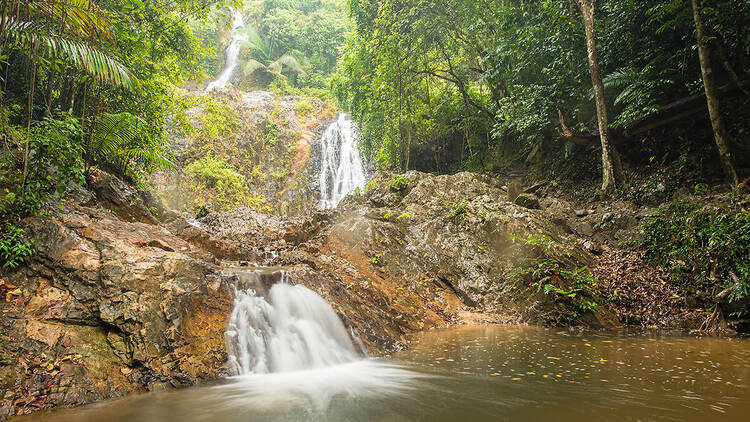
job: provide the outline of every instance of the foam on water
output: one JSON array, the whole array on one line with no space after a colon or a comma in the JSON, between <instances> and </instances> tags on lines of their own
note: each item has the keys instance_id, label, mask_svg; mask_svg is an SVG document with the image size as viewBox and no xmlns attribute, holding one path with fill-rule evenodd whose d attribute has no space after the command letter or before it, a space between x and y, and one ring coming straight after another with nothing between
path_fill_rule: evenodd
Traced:
<instances>
[{"instance_id":1,"label":"foam on water","mask_svg":"<svg viewBox=\"0 0 750 422\"><path fill-rule=\"evenodd\" d=\"M353 346L349 333L329 304L313 291L303 286L281 282L272 286L267 297L259 297L253 288L237 291L234 310L230 318L226 336L230 365L238 375L275 373L315 369L352 362L360 358Z\"/></svg>"}]
</instances>

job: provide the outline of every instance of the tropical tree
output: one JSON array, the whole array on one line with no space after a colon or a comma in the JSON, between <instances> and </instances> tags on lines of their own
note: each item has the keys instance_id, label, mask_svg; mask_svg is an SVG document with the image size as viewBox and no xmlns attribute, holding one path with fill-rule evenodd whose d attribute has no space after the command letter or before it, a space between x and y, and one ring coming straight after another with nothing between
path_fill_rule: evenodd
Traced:
<instances>
[{"instance_id":1,"label":"tropical tree","mask_svg":"<svg viewBox=\"0 0 750 422\"><path fill-rule=\"evenodd\" d=\"M711 60L711 50L708 44L706 30L702 13L702 0L692 0L692 8L696 32L696 37L698 48L699 59L703 83L706 96L707 104L715 140L723 168L728 181L735 186L739 184L739 179L734 166L733 159L729 146L731 142L730 136L721 113L719 94L715 79L713 67Z\"/></svg>"},{"instance_id":2,"label":"tropical tree","mask_svg":"<svg viewBox=\"0 0 750 422\"><path fill-rule=\"evenodd\" d=\"M273 57L271 43L252 27L238 29L242 35L240 48L245 52L242 57L244 61L243 72L246 75L250 75L259 70L264 70L276 76L280 76L285 70L297 73L303 73L305 72L300 63L294 55L288 52L284 53L277 57Z\"/></svg>"},{"instance_id":3,"label":"tropical tree","mask_svg":"<svg viewBox=\"0 0 750 422\"><path fill-rule=\"evenodd\" d=\"M39 61L44 57L61 58L89 73L99 81L128 89L133 89L134 81L129 72L124 66L97 47L101 40L111 42L112 35L107 26L104 12L90 0L32 0L23 4L4 0L2 7L2 29L3 45L20 50L31 59L30 85L27 107L27 133L23 156L22 188L25 189L28 171L29 147L34 95L36 84Z\"/></svg>"},{"instance_id":4,"label":"tropical tree","mask_svg":"<svg viewBox=\"0 0 750 422\"><path fill-rule=\"evenodd\" d=\"M579 5L582 13L586 35L586 40L591 78L594 92L602 154L602 192L607 195L614 195L616 188L623 182L622 165L619 155L613 143L609 127L609 119L607 109L596 44L595 26L594 21L595 0L578 0Z\"/></svg>"}]
</instances>

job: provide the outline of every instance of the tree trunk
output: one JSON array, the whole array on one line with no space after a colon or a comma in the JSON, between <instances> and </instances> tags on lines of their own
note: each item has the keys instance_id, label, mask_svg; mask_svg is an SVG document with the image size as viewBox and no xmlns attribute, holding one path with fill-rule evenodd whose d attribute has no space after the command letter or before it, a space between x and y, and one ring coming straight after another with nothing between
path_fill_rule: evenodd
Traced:
<instances>
[{"instance_id":1,"label":"tree trunk","mask_svg":"<svg viewBox=\"0 0 750 422\"><path fill-rule=\"evenodd\" d=\"M578 0L582 12L586 35L589 64L597 111L598 124L602 150L602 193L608 196L614 194L618 186L623 180L622 167L619 155L611 141L611 136L608 126L608 118L603 85L600 72L597 52L594 21L594 14L595 0Z\"/></svg>"},{"instance_id":2,"label":"tree trunk","mask_svg":"<svg viewBox=\"0 0 750 422\"><path fill-rule=\"evenodd\" d=\"M706 96L707 103L715 140L723 168L727 178L733 186L737 186L739 181L733 162L729 147L730 137L720 112L720 103L718 93L711 63L711 51L705 39L705 30L702 18L700 12L700 0L692 0L693 15L696 29L696 34L700 64Z\"/></svg>"}]
</instances>

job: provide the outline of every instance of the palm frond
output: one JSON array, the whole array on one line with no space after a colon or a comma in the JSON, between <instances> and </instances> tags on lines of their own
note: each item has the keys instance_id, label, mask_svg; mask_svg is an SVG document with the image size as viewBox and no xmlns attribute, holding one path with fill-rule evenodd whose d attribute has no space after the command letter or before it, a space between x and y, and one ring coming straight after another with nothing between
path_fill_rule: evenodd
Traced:
<instances>
[{"instance_id":1,"label":"palm frond","mask_svg":"<svg viewBox=\"0 0 750 422\"><path fill-rule=\"evenodd\" d=\"M265 68L266 66L262 64L262 63L258 61L253 59L249 59L243 68L243 73L245 76L250 75L259 69Z\"/></svg>"},{"instance_id":2,"label":"palm frond","mask_svg":"<svg viewBox=\"0 0 750 422\"><path fill-rule=\"evenodd\" d=\"M44 25L28 21L17 21L12 18L7 18L4 36L12 43L30 51L32 45L37 43L47 54L66 59L76 66L82 69L103 82L130 90L135 88L136 80L122 64L102 51L83 42L46 32Z\"/></svg>"},{"instance_id":3,"label":"palm frond","mask_svg":"<svg viewBox=\"0 0 750 422\"><path fill-rule=\"evenodd\" d=\"M268 66L269 70L275 73L280 73L282 69L286 68L294 72L301 73L306 73L302 67L297 59L293 55L289 54L284 54L278 59L272 63Z\"/></svg>"},{"instance_id":4,"label":"palm frond","mask_svg":"<svg viewBox=\"0 0 750 422\"><path fill-rule=\"evenodd\" d=\"M119 151L119 155L126 157L132 160L137 161L145 165L149 166L153 165L157 168L166 169L175 169L175 164L160 151L156 149L146 148L131 148Z\"/></svg>"},{"instance_id":5,"label":"palm frond","mask_svg":"<svg viewBox=\"0 0 750 422\"><path fill-rule=\"evenodd\" d=\"M271 53L271 49L270 45L265 38L264 39L254 27L245 27L237 29L241 34L243 39L240 44L240 48L249 50L248 55L252 58L256 59L259 61L266 61L270 59Z\"/></svg>"},{"instance_id":6,"label":"palm frond","mask_svg":"<svg viewBox=\"0 0 750 422\"><path fill-rule=\"evenodd\" d=\"M90 161L106 163L125 173L132 168L132 163L137 163L145 167L151 167L173 169L174 165L162 151L160 147L144 141L141 128L145 124L141 119L127 112L112 114L106 113L97 117L92 128L90 145L86 146Z\"/></svg>"},{"instance_id":7,"label":"palm frond","mask_svg":"<svg viewBox=\"0 0 750 422\"><path fill-rule=\"evenodd\" d=\"M32 0L26 5L29 9L45 16L47 20L55 22L62 25L64 30L74 35L89 39L96 38L104 38L112 42L112 34L109 30L105 12L91 0Z\"/></svg>"},{"instance_id":8,"label":"palm frond","mask_svg":"<svg viewBox=\"0 0 750 422\"><path fill-rule=\"evenodd\" d=\"M87 149L94 158L112 156L125 145L131 145L136 143L139 137L139 133L138 128L142 122L135 116L126 112L113 114L106 113L99 115L93 125L91 136L92 142Z\"/></svg>"}]
</instances>

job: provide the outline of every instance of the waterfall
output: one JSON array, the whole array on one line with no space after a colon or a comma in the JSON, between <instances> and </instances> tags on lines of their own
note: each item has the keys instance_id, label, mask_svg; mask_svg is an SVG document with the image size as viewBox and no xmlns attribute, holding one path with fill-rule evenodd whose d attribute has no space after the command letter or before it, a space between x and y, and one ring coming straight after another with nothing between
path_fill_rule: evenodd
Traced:
<instances>
[{"instance_id":1,"label":"waterfall","mask_svg":"<svg viewBox=\"0 0 750 422\"><path fill-rule=\"evenodd\" d=\"M240 275L240 284L236 293L235 305L225 334L230 366L239 375L279 373L324 368L357 361L361 358L353 346L350 335L337 315L328 303L313 291L303 286L290 284L283 270L273 272L275 280L271 281L267 270L245 270L244 277ZM267 290L265 297L258 293Z\"/></svg>"},{"instance_id":2,"label":"waterfall","mask_svg":"<svg viewBox=\"0 0 750 422\"><path fill-rule=\"evenodd\" d=\"M237 66L237 62L240 51L241 43L247 40L247 36L237 30L245 26L244 18L240 10L235 9L233 13L232 34L232 38L229 45L226 50L225 55L225 64L223 69L219 76L206 87L206 91L211 91L217 89L224 88L229 82Z\"/></svg>"},{"instance_id":3,"label":"waterfall","mask_svg":"<svg viewBox=\"0 0 750 422\"><path fill-rule=\"evenodd\" d=\"M358 188L364 188L366 177L358 147L358 138L355 126L347 115L340 114L336 122L329 126L321 139L321 149L322 159L319 177L320 191L320 204L322 208L335 208L346 194Z\"/></svg>"}]
</instances>

